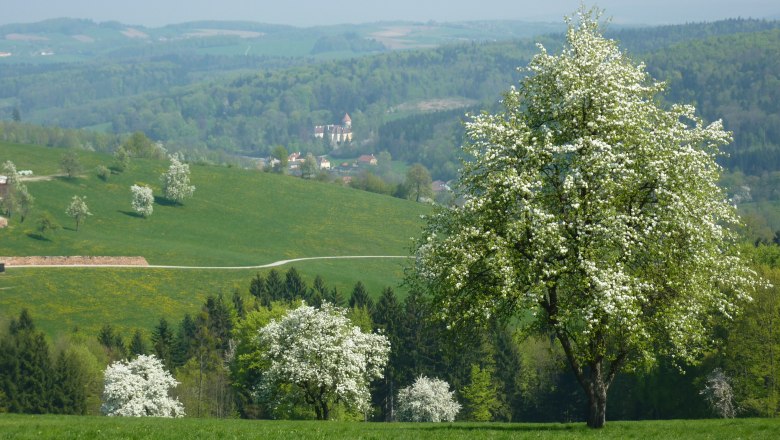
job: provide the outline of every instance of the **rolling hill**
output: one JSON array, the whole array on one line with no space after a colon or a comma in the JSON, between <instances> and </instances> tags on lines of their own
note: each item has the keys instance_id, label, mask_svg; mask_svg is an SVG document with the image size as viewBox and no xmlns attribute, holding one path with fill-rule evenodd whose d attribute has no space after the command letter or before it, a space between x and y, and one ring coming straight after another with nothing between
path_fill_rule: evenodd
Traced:
<instances>
[{"instance_id":1,"label":"rolling hill","mask_svg":"<svg viewBox=\"0 0 780 440\"><path fill-rule=\"evenodd\" d=\"M102 182L94 171L98 164L110 164L111 156L84 152L79 154L85 172L75 180L59 177L26 183L35 200L35 212L23 223L13 216L9 227L0 231L0 255L78 255L143 256L152 264L204 266L254 266L292 258L355 255L407 255L411 237L418 236L421 215L429 210L423 205L329 184L235 168L191 165L195 196L180 207L157 203L153 215L146 219L135 216L130 207L130 185L137 183L151 185L160 194L159 174L167 168L167 162L135 159L129 169ZM94 329L107 322L123 327L149 326L162 316L178 319L185 313L194 311L207 295L221 293L231 295L235 288L245 293L255 270L74 269L10 269L0 277L0 307L9 317L27 306L44 329L58 331L75 327ZM376 295L384 286L397 286L402 276L402 259L306 261L294 266L310 281L318 274L346 294L359 279ZM0 161L13 160L19 169L32 169L37 177L58 173L58 163L65 150L33 146L0 144ZM85 196L92 215L78 231L64 211L72 195ZM36 218L46 210L63 228L42 238L35 231Z\"/></svg>"}]
</instances>

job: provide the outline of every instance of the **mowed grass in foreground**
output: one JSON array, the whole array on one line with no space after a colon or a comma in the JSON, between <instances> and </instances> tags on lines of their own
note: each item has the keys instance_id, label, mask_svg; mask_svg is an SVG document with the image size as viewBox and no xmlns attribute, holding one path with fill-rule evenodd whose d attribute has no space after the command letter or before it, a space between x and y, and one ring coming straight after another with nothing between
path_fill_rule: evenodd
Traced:
<instances>
[{"instance_id":1,"label":"mowed grass in foreground","mask_svg":"<svg viewBox=\"0 0 780 440\"><path fill-rule=\"evenodd\" d=\"M539 424L519 423L515 424L457 423L382 423L240 420L128 418L115 418L87 416L47 416L1 414L0 419L0 439L122 439L126 438L141 439L337 439L514 439L518 438L541 439L773 439L780 437L780 419L685 420L624 422L609 422L603 430L590 430L584 423L566 424Z\"/></svg>"}]
</instances>

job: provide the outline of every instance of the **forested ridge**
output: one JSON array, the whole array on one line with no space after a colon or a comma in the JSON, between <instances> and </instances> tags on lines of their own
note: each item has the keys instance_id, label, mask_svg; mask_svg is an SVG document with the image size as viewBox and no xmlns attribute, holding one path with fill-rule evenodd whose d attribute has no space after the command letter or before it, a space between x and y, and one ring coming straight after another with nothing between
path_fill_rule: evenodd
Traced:
<instances>
[{"instance_id":1,"label":"forested ridge","mask_svg":"<svg viewBox=\"0 0 780 440\"><path fill-rule=\"evenodd\" d=\"M174 55L140 56L128 61L96 65L18 66L0 72L0 97L6 105L6 120L15 108L22 121L67 127L99 127L114 133L141 131L175 149L206 149L265 156L277 145L285 145L289 151L303 150L322 155L330 148L312 139L313 125L337 123L346 112L353 116L356 145L351 146L357 154L387 150L397 159L422 163L434 170L434 177L451 178L457 165L456 155L464 112L493 107L503 91L521 77L516 68L526 64L539 41L552 51L561 43L558 35L525 40L447 45L435 49L402 51L371 56L320 62L304 58ZM780 143L777 100L779 22L735 19L718 22L636 29L618 29L611 34L658 79L668 81L668 101L694 103L707 121L723 117L726 128L734 131L735 139L723 164L753 174L776 169L777 155L771 154ZM419 116L421 109L396 111L399 105L452 97L480 104L467 108L459 105L434 115ZM330 37L323 45L344 43L339 37ZM422 120L430 129L421 130ZM234 74L220 77L220 71Z\"/></svg>"}]
</instances>

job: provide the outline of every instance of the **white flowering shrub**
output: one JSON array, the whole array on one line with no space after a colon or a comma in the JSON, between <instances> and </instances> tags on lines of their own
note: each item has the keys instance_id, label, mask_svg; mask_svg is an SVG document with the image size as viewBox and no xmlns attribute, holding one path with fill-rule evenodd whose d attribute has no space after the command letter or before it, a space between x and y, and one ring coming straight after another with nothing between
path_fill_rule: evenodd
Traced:
<instances>
[{"instance_id":1,"label":"white flowering shrub","mask_svg":"<svg viewBox=\"0 0 780 440\"><path fill-rule=\"evenodd\" d=\"M735 418L737 411L734 402L734 395L730 378L719 368L715 368L707 377L704 389L700 391L710 406L713 411L721 417L726 418Z\"/></svg>"},{"instance_id":2,"label":"white flowering shrub","mask_svg":"<svg viewBox=\"0 0 780 440\"><path fill-rule=\"evenodd\" d=\"M270 395L285 394L279 391L290 387L294 390L286 395L312 407L318 419L327 420L334 405L341 403L351 410L365 413L370 407L369 381L375 378L381 378L390 350L389 342L384 335L364 333L347 318L345 310L325 302L320 309L304 305L287 313L284 318L272 322L258 331L263 361L268 367L263 373L261 388Z\"/></svg>"},{"instance_id":3,"label":"white flowering shrub","mask_svg":"<svg viewBox=\"0 0 780 440\"><path fill-rule=\"evenodd\" d=\"M447 382L440 379L420 376L413 384L401 389L398 394L398 407L396 415L399 421L420 422L453 422L461 407L454 397L454 392L449 390L449 386Z\"/></svg>"},{"instance_id":4,"label":"white flowering shrub","mask_svg":"<svg viewBox=\"0 0 780 440\"><path fill-rule=\"evenodd\" d=\"M535 326L553 331L589 401L589 427L604 426L607 390L619 371L652 362L661 353L680 363L694 359L709 342L714 316L734 316L757 282L738 252L739 237L729 227L738 224L738 215L718 185L721 168L714 160L731 137L719 121L706 125L689 105L661 106L658 97L665 85L650 78L643 64L634 62L602 35L596 11L582 9L575 20L569 20L566 41L560 55L549 54L543 47L529 64L527 77L505 94L502 113L478 115L465 125L469 141L459 186L465 200L461 207L442 209L429 218L427 228L417 246L413 278L420 290L431 292L442 315L453 325L471 325L501 316L536 316Z\"/></svg>"},{"instance_id":5,"label":"white flowering shrub","mask_svg":"<svg viewBox=\"0 0 780 440\"><path fill-rule=\"evenodd\" d=\"M172 154L169 157L171 163L168 170L161 175L162 186L163 194L165 198L176 203L182 203L184 199L192 197L196 186L190 185L190 174L189 165L181 162L181 160L177 154Z\"/></svg>"},{"instance_id":6,"label":"white flowering shrub","mask_svg":"<svg viewBox=\"0 0 780 440\"><path fill-rule=\"evenodd\" d=\"M164 368L162 362L153 355L140 355L132 361L118 361L108 366L105 371L103 399L101 410L107 416L118 416L141 417L147 416L160 417L184 417L184 409L181 403L175 398L169 397L169 390L179 384Z\"/></svg>"},{"instance_id":7,"label":"white flowering shrub","mask_svg":"<svg viewBox=\"0 0 780 440\"><path fill-rule=\"evenodd\" d=\"M130 188L132 196L131 205L134 211L143 216L146 217L150 216L153 212L154 198L152 189L147 186L132 185Z\"/></svg>"}]
</instances>

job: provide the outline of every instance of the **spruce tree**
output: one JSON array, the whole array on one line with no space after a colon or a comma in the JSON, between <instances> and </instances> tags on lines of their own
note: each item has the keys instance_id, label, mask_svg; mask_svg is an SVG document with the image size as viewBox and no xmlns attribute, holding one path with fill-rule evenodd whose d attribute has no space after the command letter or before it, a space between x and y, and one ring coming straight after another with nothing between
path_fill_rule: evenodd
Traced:
<instances>
[{"instance_id":1,"label":"spruce tree","mask_svg":"<svg viewBox=\"0 0 780 440\"><path fill-rule=\"evenodd\" d=\"M136 329L132 339L129 346L129 350L130 354L134 357L140 355L145 355L150 354L145 340L140 330L141 329Z\"/></svg>"},{"instance_id":2,"label":"spruce tree","mask_svg":"<svg viewBox=\"0 0 780 440\"><path fill-rule=\"evenodd\" d=\"M166 319L165 318L161 318L158 324L153 330L151 338L153 345L153 351L157 358L170 370L173 366L174 335Z\"/></svg>"},{"instance_id":3,"label":"spruce tree","mask_svg":"<svg viewBox=\"0 0 780 440\"><path fill-rule=\"evenodd\" d=\"M287 271L285 279L285 300L292 302L301 299L308 300L307 296L308 290L306 284L301 277L297 270L293 267Z\"/></svg>"}]
</instances>

